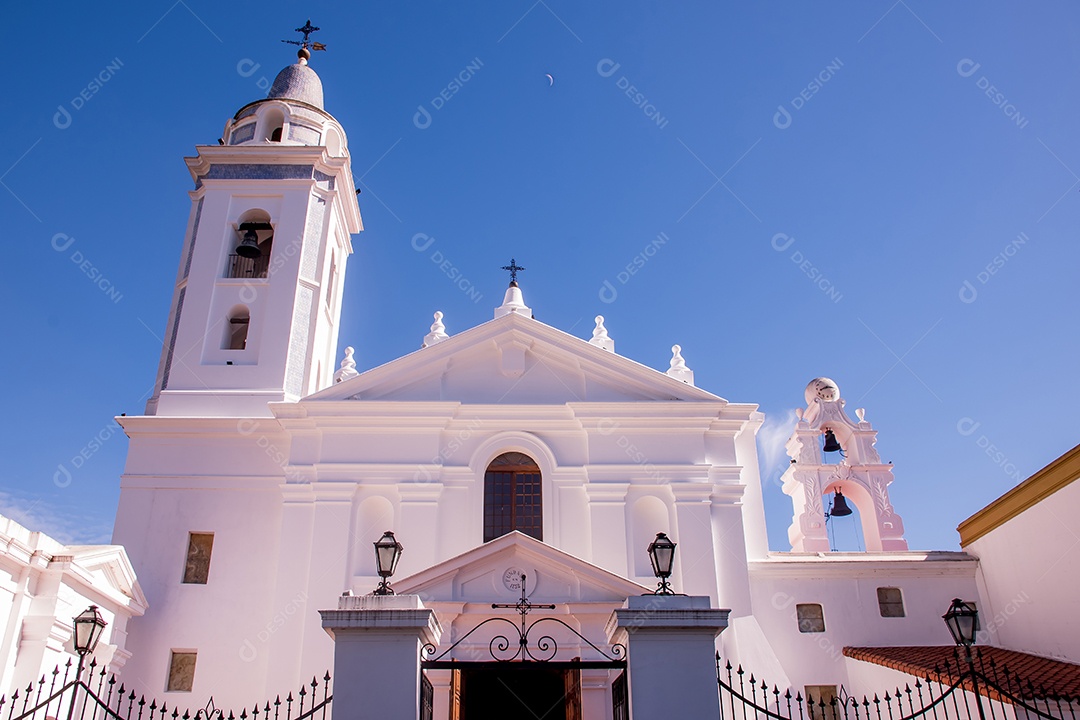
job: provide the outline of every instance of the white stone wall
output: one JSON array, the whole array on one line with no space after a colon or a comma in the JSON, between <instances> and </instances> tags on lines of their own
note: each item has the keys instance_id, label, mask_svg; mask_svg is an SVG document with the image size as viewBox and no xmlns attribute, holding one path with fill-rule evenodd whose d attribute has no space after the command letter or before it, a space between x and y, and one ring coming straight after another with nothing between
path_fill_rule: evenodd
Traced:
<instances>
[{"instance_id":1,"label":"white stone wall","mask_svg":"<svg viewBox=\"0 0 1080 720\"><path fill-rule=\"evenodd\" d=\"M1080 562L1080 542L1077 538L1076 518L1080 512L1080 482L1074 481L968 545L965 550L980 559L978 604L982 629L978 640L983 643L1080 663L1080 619L1075 611L1080 583L1077 573Z\"/></svg>"},{"instance_id":2,"label":"white stone wall","mask_svg":"<svg viewBox=\"0 0 1080 720\"><path fill-rule=\"evenodd\" d=\"M769 560L751 564L750 575L754 606L753 616L787 677L780 678L760 657L760 648L726 647L724 649L768 681L794 686L851 684L842 650L848 646L932 645L953 644L942 617L954 597L973 597L977 562L965 553L946 552L928 553L910 552L877 554L857 553L834 553L815 555L776 553ZM796 616L796 604L815 603L822 605L825 623L824 633L801 633ZM877 587L899 587L903 595L905 618L881 617L877 595Z\"/></svg>"}]
</instances>

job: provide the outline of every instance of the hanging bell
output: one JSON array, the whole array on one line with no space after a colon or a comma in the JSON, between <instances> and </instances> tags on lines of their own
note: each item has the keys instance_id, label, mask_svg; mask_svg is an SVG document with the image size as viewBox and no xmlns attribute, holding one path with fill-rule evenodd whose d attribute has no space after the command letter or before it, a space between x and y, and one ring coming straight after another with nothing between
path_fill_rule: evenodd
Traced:
<instances>
[{"instance_id":1,"label":"hanging bell","mask_svg":"<svg viewBox=\"0 0 1080 720\"><path fill-rule=\"evenodd\" d=\"M236 252L239 256L250 259L254 259L261 256L261 251L258 245L258 236L254 229L248 228L244 232L242 241L237 248Z\"/></svg>"},{"instance_id":2,"label":"hanging bell","mask_svg":"<svg viewBox=\"0 0 1080 720\"><path fill-rule=\"evenodd\" d=\"M832 508L830 512L830 516L835 517L843 517L850 516L853 512L842 493L838 488L834 494Z\"/></svg>"},{"instance_id":3,"label":"hanging bell","mask_svg":"<svg viewBox=\"0 0 1080 720\"><path fill-rule=\"evenodd\" d=\"M824 444L823 451L827 453L841 451L842 447L838 442L832 430L826 429L824 433Z\"/></svg>"}]
</instances>

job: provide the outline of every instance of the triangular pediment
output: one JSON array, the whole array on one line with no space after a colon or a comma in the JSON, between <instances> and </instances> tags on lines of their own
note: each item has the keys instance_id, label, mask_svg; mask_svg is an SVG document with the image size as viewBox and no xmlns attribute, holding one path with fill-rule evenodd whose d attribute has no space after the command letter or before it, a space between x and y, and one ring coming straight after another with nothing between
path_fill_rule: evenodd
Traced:
<instances>
[{"instance_id":1,"label":"triangular pediment","mask_svg":"<svg viewBox=\"0 0 1080 720\"><path fill-rule=\"evenodd\" d=\"M310 396L304 401L353 400L429 402L445 401L482 404L560 404L572 402L725 401L719 397L530 318L511 313L373 369Z\"/></svg>"},{"instance_id":2,"label":"triangular pediment","mask_svg":"<svg viewBox=\"0 0 1080 720\"><path fill-rule=\"evenodd\" d=\"M628 596L648 593L649 589L521 533L515 531L413 575L394 582L395 591L400 594L415 594L434 602L477 603L514 603L521 595L520 576L525 575L528 596L533 603L623 603Z\"/></svg>"}]
</instances>

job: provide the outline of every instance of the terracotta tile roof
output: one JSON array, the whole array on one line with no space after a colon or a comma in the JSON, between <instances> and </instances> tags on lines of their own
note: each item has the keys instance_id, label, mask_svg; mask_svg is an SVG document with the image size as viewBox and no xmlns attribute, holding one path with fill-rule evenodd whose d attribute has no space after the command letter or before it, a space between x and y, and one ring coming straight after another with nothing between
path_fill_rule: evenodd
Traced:
<instances>
[{"instance_id":1,"label":"terracotta tile roof","mask_svg":"<svg viewBox=\"0 0 1080 720\"><path fill-rule=\"evenodd\" d=\"M983 694L998 700L1004 699L1000 693L984 686L987 679L998 688L1026 698L1037 697L1080 698L1080 665L1012 650L988 646L973 648L976 669L983 677L979 688ZM844 647L843 654L854 659L883 666L949 686L963 681L965 690L972 690L970 680L966 679L968 668L961 651L956 646L913 646L909 647Z\"/></svg>"}]
</instances>

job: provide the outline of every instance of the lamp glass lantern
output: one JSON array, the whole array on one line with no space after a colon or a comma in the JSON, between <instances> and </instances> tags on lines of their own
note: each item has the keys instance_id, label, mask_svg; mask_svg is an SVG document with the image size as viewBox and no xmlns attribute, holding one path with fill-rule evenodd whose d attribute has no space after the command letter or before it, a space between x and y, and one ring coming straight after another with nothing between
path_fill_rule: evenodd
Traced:
<instances>
[{"instance_id":1,"label":"lamp glass lantern","mask_svg":"<svg viewBox=\"0 0 1080 720\"><path fill-rule=\"evenodd\" d=\"M655 539L647 548L654 574L661 581L655 594L673 594L668 581L672 571L675 550L677 544L670 540L665 533L658 533Z\"/></svg>"},{"instance_id":2,"label":"lamp glass lantern","mask_svg":"<svg viewBox=\"0 0 1080 720\"><path fill-rule=\"evenodd\" d=\"M393 590L389 586L388 578L393 575L403 550L403 546L396 539L392 531L386 531L380 539L374 543L376 559L377 573L382 579L378 587L375 591L375 595L386 595L393 594Z\"/></svg>"},{"instance_id":3,"label":"lamp glass lantern","mask_svg":"<svg viewBox=\"0 0 1080 720\"><path fill-rule=\"evenodd\" d=\"M977 633L979 629L978 612L973 603L963 601L958 598L953 600L950 607L943 618L956 644L969 647L975 643Z\"/></svg>"},{"instance_id":4,"label":"lamp glass lantern","mask_svg":"<svg viewBox=\"0 0 1080 720\"><path fill-rule=\"evenodd\" d=\"M82 657L93 652L107 624L96 606L92 605L73 619L74 631L74 645L77 653Z\"/></svg>"}]
</instances>

